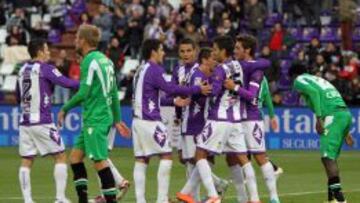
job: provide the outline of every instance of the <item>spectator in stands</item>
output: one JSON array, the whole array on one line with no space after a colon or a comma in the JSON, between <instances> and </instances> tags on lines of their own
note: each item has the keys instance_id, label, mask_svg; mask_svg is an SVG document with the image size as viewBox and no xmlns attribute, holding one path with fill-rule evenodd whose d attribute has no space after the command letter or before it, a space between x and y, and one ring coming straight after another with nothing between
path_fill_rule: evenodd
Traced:
<instances>
[{"instance_id":1,"label":"spectator in stands","mask_svg":"<svg viewBox=\"0 0 360 203\"><path fill-rule=\"evenodd\" d=\"M287 54L288 51L295 42L295 41L286 31L286 29L283 29L282 24L279 22L275 23L270 39L269 46L269 47L274 56L278 59L280 59L282 55L283 54Z\"/></svg>"},{"instance_id":2,"label":"spectator in stands","mask_svg":"<svg viewBox=\"0 0 360 203\"><path fill-rule=\"evenodd\" d=\"M4 4L1 0L0 5L0 26L6 25L6 17L5 13L6 9L5 6L5 2Z\"/></svg>"},{"instance_id":3,"label":"spectator in stands","mask_svg":"<svg viewBox=\"0 0 360 203\"><path fill-rule=\"evenodd\" d=\"M46 3L48 6L51 18L51 25L52 29L55 29L63 31L65 29L64 24L64 17L66 13L66 1L58 0L46 0Z\"/></svg>"},{"instance_id":4,"label":"spectator in stands","mask_svg":"<svg viewBox=\"0 0 360 203\"><path fill-rule=\"evenodd\" d=\"M90 24L91 22L90 18L88 14L89 13L84 12L86 13L82 13L80 16L80 24Z\"/></svg>"},{"instance_id":5,"label":"spectator in stands","mask_svg":"<svg viewBox=\"0 0 360 203\"><path fill-rule=\"evenodd\" d=\"M320 53L322 48L319 39L317 37L313 37L311 41L307 48L306 53L306 54L308 57L308 65L312 65L315 61L316 60L316 56Z\"/></svg>"},{"instance_id":6,"label":"spectator in stands","mask_svg":"<svg viewBox=\"0 0 360 203\"><path fill-rule=\"evenodd\" d=\"M139 50L140 47L143 39L144 29L144 24L142 20L142 15L140 11L140 9L136 9L132 10L131 16L128 22L128 31L129 41L131 56L134 59L138 56Z\"/></svg>"},{"instance_id":7,"label":"spectator in stands","mask_svg":"<svg viewBox=\"0 0 360 203\"><path fill-rule=\"evenodd\" d=\"M11 31L15 26L21 29L28 30L29 28L29 23L26 18L24 10L20 8L16 8L14 13L7 22L6 26L8 31L11 32Z\"/></svg>"},{"instance_id":8,"label":"spectator in stands","mask_svg":"<svg viewBox=\"0 0 360 203\"><path fill-rule=\"evenodd\" d=\"M333 42L329 42L326 46L324 50L321 53L324 57L326 63L329 64L334 63L339 64L341 61L341 54L340 50Z\"/></svg>"},{"instance_id":9,"label":"spectator in stands","mask_svg":"<svg viewBox=\"0 0 360 203\"><path fill-rule=\"evenodd\" d=\"M125 27L127 24L127 20L128 20L123 9L120 8L122 7L116 6L114 9L114 13L112 21L113 26L113 30L116 30L116 28L121 27Z\"/></svg>"},{"instance_id":10,"label":"spectator in stands","mask_svg":"<svg viewBox=\"0 0 360 203\"><path fill-rule=\"evenodd\" d=\"M145 11L144 7L141 3L141 0L132 0L132 2L127 8L127 14L129 15L133 15L134 11L136 13L138 13L138 15L143 16Z\"/></svg>"},{"instance_id":11,"label":"spectator in stands","mask_svg":"<svg viewBox=\"0 0 360 203\"><path fill-rule=\"evenodd\" d=\"M14 25L13 25L10 32L6 38L6 44L9 46L24 45L25 47L26 43L26 36L25 32L21 30L18 26Z\"/></svg>"},{"instance_id":12,"label":"spectator in stands","mask_svg":"<svg viewBox=\"0 0 360 203\"><path fill-rule=\"evenodd\" d=\"M245 5L245 16L247 17L249 24L249 29L252 35L256 36L259 39L261 39L261 36L264 25L264 22L267 15L266 14L266 9L265 5L257 0L247 0L246 4Z\"/></svg>"},{"instance_id":13,"label":"spectator in stands","mask_svg":"<svg viewBox=\"0 0 360 203\"><path fill-rule=\"evenodd\" d=\"M311 67L310 73L311 73L320 77L324 77L325 72L328 70L328 65L325 60L322 54L320 54L320 53L316 55L316 58L315 62Z\"/></svg>"},{"instance_id":14,"label":"spectator in stands","mask_svg":"<svg viewBox=\"0 0 360 203\"><path fill-rule=\"evenodd\" d=\"M38 21L32 29L31 27L31 31L30 33L31 39L34 38L38 38L47 39L48 35L48 30L47 26L44 22L40 21Z\"/></svg>"},{"instance_id":15,"label":"spectator in stands","mask_svg":"<svg viewBox=\"0 0 360 203\"><path fill-rule=\"evenodd\" d=\"M270 15L274 12L274 8L276 8L276 12L280 14L282 14L282 4L283 4L282 0L267 0L266 3L267 1L267 5L268 15Z\"/></svg>"},{"instance_id":16,"label":"spectator in stands","mask_svg":"<svg viewBox=\"0 0 360 203\"><path fill-rule=\"evenodd\" d=\"M197 31L196 27L191 21L187 21L186 23L185 21L185 29L181 28L179 28L180 33L181 31L182 38L187 38L191 39L197 44L199 44L202 39L201 33Z\"/></svg>"},{"instance_id":17,"label":"spectator in stands","mask_svg":"<svg viewBox=\"0 0 360 203\"><path fill-rule=\"evenodd\" d=\"M67 53L66 50L62 49L59 54L59 56L57 60L55 61L55 65L57 68L64 76L69 77L70 65L71 62L68 59ZM60 86L56 85L54 89L53 99L55 104L61 104L67 101L70 97L70 89L64 88Z\"/></svg>"},{"instance_id":18,"label":"spectator in stands","mask_svg":"<svg viewBox=\"0 0 360 203\"><path fill-rule=\"evenodd\" d=\"M168 0L159 0L159 1L158 5L156 9L157 13L157 16L161 18L167 18L171 15L171 11L172 12L174 8L173 7L169 2Z\"/></svg>"},{"instance_id":19,"label":"spectator in stands","mask_svg":"<svg viewBox=\"0 0 360 203\"><path fill-rule=\"evenodd\" d=\"M145 27L144 32L144 39L157 39L161 41L164 41L164 33L162 28L160 24L160 19L156 18L153 18Z\"/></svg>"},{"instance_id":20,"label":"spectator in stands","mask_svg":"<svg viewBox=\"0 0 360 203\"><path fill-rule=\"evenodd\" d=\"M99 44L99 50L104 51L105 51L112 35L112 24L113 26L112 16L110 12L109 13L109 9L105 4L101 4L99 8L99 14L93 18L93 24L100 28L101 32L101 38Z\"/></svg>"},{"instance_id":21,"label":"spectator in stands","mask_svg":"<svg viewBox=\"0 0 360 203\"><path fill-rule=\"evenodd\" d=\"M264 73L269 83L270 88L271 90L275 89L276 83L280 77L280 67L279 60L275 57L273 55L269 47L268 46L264 46L262 49L261 53L261 57L267 59L271 61L271 67L266 69Z\"/></svg>"},{"instance_id":22,"label":"spectator in stands","mask_svg":"<svg viewBox=\"0 0 360 203\"><path fill-rule=\"evenodd\" d=\"M287 5L288 6L284 7L284 18L288 25L288 26L292 27L293 26L299 27L301 23L300 22L300 21L303 16L303 12L301 9L301 5L300 7L301 2L297 0L285 0Z\"/></svg>"},{"instance_id":23,"label":"spectator in stands","mask_svg":"<svg viewBox=\"0 0 360 203\"><path fill-rule=\"evenodd\" d=\"M154 5L150 5L147 7L147 11L145 17L145 22L149 23L153 22L154 17L155 18L158 18L156 8Z\"/></svg>"},{"instance_id":24,"label":"spectator in stands","mask_svg":"<svg viewBox=\"0 0 360 203\"><path fill-rule=\"evenodd\" d=\"M357 5L353 0L340 0L339 3L339 14L341 26L341 32L342 46L343 50L348 51L352 50L353 46L352 42L353 24L355 22Z\"/></svg>"},{"instance_id":25,"label":"spectator in stands","mask_svg":"<svg viewBox=\"0 0 360 203\"><path fill-rule=\"evenodd\" d=\"M125 59L125 55L123 51L117 38L112 36L110 44L106 51L106 55L110 58L113 63L115 67L115 70L117 76L124 63Z\"/></svg>"},{"instance_id":26,"label":"spectator in stands","mask_svg":"<svg viewBox=\"0 0 360 203\"><path fill-rule=\"evenodd\" d=\"M236 24L239 24L240 19L243 19L244 17L244 1L234 0L229 0L226 6L227 6L227 10L229 14L230 21ZM238 25L234 28L238 28L239 25Z\"/></svg>"},{"instance_id":27,"label":"spectator in stands","mask_svg":"<svg viewBox=\"0 0 360 203\"><path fill-rule=\"evenodd\" d=\"M302 66L308 67L308 60L304 50L300 50L298 53L297 57L292 63L292 65L296 64L300 64Z\"/></svg>"},{"instance_id":28,"label":"spectator in stands","mask_svg":"<svg viewBox=\"0 0 360 203\"><path fill-rule=\"evenodd\" d=\"M229 18L225 19L224 19L222 24L223 24L224 31L225 35L232 37L232 38L236 37L237 33L237 32L234 28L232 23Z\"/></svg>"},{"instance_id":29,"label":"spectator in stands","mask_svg":"<svg viewBox=\"0 0 360 203\"><path fill-rule=\"evenodd\" d=\"M300 6L300 10L302 11L306 21L306 25L319 26L321 25L320 20L321 0L302 0L298 5Z\"/></svg>"},{"instance_id":30,"label":"spectator in stands","mask_svg":"<svg viewBox=\"0 0 360 203\"><path fill-rule=\"evenodd\" d=\"M181 12L182 21L184 22L188 22L190 21L195 27L196 28L200 28L202 21L202 16L197 12L195 12L194 4L187 4L184 6L184 10L185 11Z\"/></svg>"}]
</instances>

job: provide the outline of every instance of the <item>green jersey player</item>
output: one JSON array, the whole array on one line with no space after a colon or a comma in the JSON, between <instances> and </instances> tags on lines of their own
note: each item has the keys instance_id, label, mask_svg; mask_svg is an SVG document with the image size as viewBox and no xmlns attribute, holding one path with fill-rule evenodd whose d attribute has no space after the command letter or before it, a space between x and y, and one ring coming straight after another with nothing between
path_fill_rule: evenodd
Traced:
<instances>
[{"instance_id":1,"label":"green jersey player","mask_svg":"<svg viewBox=\"0 0 360 203\"><path fill-rule=\"evenodd\" d=\"M299 65L293 65L288 73L293 80L293 88L301 94L305 101L307 106L315 113L317 119L316 124L316 128L317 132L320 136L320 149L322 158L322 162L326 171L328 178L328 202L339 202L343 203L346 202L343 194L341 190L339 171L337 161L344 141L349 132L352 121L352 117L345 103L337 89L329 82L322 78L306 73L306 67Z\"/></svg>"},{"instance_id":2,"label":"green jersey player","mask_svg":"<svg viewBox=\"0 0 360 203\"><path fill-rule=\"evenodd\" d=\"M63 106L58 116L58 121L61 127L66 112L75 107L80 105L83 107L82 112L83 125L81 133L76 139L75 146L70 155L71 166L74 174L74 180L80 203L88 203L87 190L87 176L85 167L83 161L85 155L94 161L94 166L97 171L101 181L102 191L107 203L112 202L116 202L116 195L117 191L113 175L107 161L108 157L108 135L111 127L114 123L121 135L129 136L129 132L125 124L120 121L120 107L113 66L112 62L104 55L100 52L96 50L100 37L100 31L97 27L90 25L81 25L75 39L76 50L84 57L81 63L81 78L79 91Z\"/></svg>"}]
</instances>

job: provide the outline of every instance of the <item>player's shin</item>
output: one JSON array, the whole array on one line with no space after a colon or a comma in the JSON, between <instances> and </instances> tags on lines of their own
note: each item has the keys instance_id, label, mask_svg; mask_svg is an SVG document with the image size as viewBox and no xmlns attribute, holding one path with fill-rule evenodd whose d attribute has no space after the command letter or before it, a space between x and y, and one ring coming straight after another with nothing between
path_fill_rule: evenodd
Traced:
<instances>
[{"instance_id":1,"label":"player's shin","mask_svg":"<svg viewBox=\"0 0 360 203\"><path fill-rule=\"evenodd\" d=\"M88 201L87 185L88 183L87 174L85 166L83 162L78 163L72 164L71 163L71 167L74 175L73 179L75 184L75 186L79 200L79 203L87 203Z\"/></svg>"},{"instance_id":2,"label":"player's shin","mask_svg":"<svg viewBox=\"0 0 360 203\"><path fill-rule=\"evenodd\" d=\"M246 178L246 183L247 189L249 193L250 197L250 201L259 201L259 199L257 187L255 172L253 167L251 163L252 162L249 162L242 166L244 174L244 175Z\"/></svg>"},{"instance_id":3,"label":"player's shin","mask_svg":"<svg viewBox=\"0 0 360 203\"><path fill-rule=\"evenodd\" d=\"M267 187L270 195L270 199L273 201L279 201L279 198L277 193L276 178L273 168L272 164L269 161L261 166L261 168L266 184Z\"/></svg>"},{"instance_id":4,"label":"player's shin","mask_svg":"<svg viewBox=\"0 0 360 203\"><path fill-rule=\"evenodd\" d=\"M158 180L158 190L157 203L161 203L168 202L169 197L168 196L169 187L170 181L170 176L172 165L172 160L162 159L160 162L157 176Z\"/></svg>"},{"instance_id":5,"label":"player's shin","mask_svg":"<svg viewBox=\"0 0 360 203\"><path fill-rule=\"evenodd\" d=\"M206 159L201 159L197 161L196 166L197 167L200 172L201 170L200 176L203 184L207 190L209 198L210 197L217 197L218 195L213 181L211 169Z\"/></svg>"},{"instance_id":6,"label":"player's shin","mask_svg":"<svg viewBox=\"0 0 360 203\"><path fill-rule=\"evenodd\" d=\"M245 186L244 177L243 171L240 165L236 164L236 165L230 167L230 168L232 175L233 182L235 186L237 194L237 198L239 203L246 203L248 200L248 198Z\"/></svg>"},{"instance_id":7,"label":"player's shin","mask_svg":"<svg viewBox=\"0 0 360 203\"><path fill-rule=\"evenodd\" d=\"M66 186L68 174L67 171L67 167L66 163L56 163L54 169L54 176L56 187L56 199L60 201L65 201L66 198L65 195Z\"/></svg>"},{"instance_id":8,"label":"player's shin","mask_svg":"<svg viewBox=\"0 0 360 203\"><path fill-rule=\"evenodd\" d=\"M110 169L110 167L107 167L97 172L101 180L102 190L102 192L105 198L107 203L112 203L116 202L116 198L117 190L115 186L114 176L113 175Z\"/></svg>"},{"instance_id":9,"label":"player's shin","mask_svg":"<svg viewBox=\"0 0 360 203\"><path fill-rule=\"evenodd\" d=\"M330 192L331 195L339 202L344 202L345 200L344 194L343 194L341 185L340 181L339 172L337 164L338 163L334 160L327 158L323 157L325 158L322 158L322 162L325 168L328 178L328 188Z\"/></svg>"},{"instance_id":10,"label":"player's shin","mask_svg":"<svg viewBox=\"0 0 360 203\"><path fill-rule=\"evenodd\" d=\"M21 166L19 170L19 180L23 196L24 200L25 203L32 203L31 189L30 174L30 168Z\"/></svg>"},{"instance_id":11,"label":"player's shin","mask_svg":"<svg viewBox=\"0 0 360 203\"><path fill-rule=\"evenodd\" d=\"M133 175L135 186L136 203L146 203L145 196L145 188L146 172L147 164L145 163L136 161L135 163Z\"/></svg>"}]
</instances>

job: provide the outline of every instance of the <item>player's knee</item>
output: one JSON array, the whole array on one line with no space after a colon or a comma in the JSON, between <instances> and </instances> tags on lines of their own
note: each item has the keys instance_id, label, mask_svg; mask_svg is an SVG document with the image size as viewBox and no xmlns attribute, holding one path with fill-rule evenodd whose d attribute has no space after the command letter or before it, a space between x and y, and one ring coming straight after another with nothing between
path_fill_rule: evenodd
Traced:
<instances>
[{"instance_id":1,"label":"player's knee","mask_svg":"<svg viewBox=\"0 0 360 203\"><path fill-rule=\"evenodd\" d=\"M72 150L70 156L70 163L73 164L79 163L83 161L84 155L82 151L80 150L74 149L76 150Z\"/></svg>"},{"instance_id":2,"label":"player's knee","mask_svg":"<svg viewBox=\"0 0 360 203\"><path fill-rule=\"evenodd\" d=\"M255 154L254 156L257 163L257 164L261 166L267 163L268 161L267 157L265 153L260 153L262 154Z\"/></svg>"},{"instance_id":3,"label":"player's knee","mask_svg":"<svg viewBox=\"0 0 360 203\"><path fill-rule=\"evenodd\" d=\"M249 160L247 155L245 154L240 154L242 155L238 155L238 157L237 157L241 166L243 166L248 163L249 163Z\"/></svg>"},{"instance_id":4,"label":"player's knee","mask_svg":"<svg viewBox=\"0 0 360 203\"><path fill-rule=\"evenodd\" d=\"M207 155L208 155L207 151L206 151L202 149L197 149L196 151L195 158L196 162L202 159L207 159Z\"/></svg>"},{"instance_id":5,"label":"player's knee","mask_svg":"<svg viewBox=\"0 0 360 203\"><path fill-rule=\"evenodd\" d=\"M160 159L167 160L172 160L172 155L170 154L162 154L164 155L160 155Z\"/></svg>"},{"instance_id":6,"label":"player's knee","mask_svg":"<svg viewBox=\"0 0 360 203\"><path fill-rule=\"evenodd\" d=\"M23 167L31 168L33 163L33 158L22 158L21 165Z\"/></svg>"},{"instance_id":7,"label":"player's knee","mask_svg":"<svg viewBox=\"0 0 360 203\"><path fill-rule=\"evenodd\" d=\"M107 161L105 160L97 160L99 161L94 161L94 168L98 171L100 171L108 167L109 165Z\"/></svg>"},{"instance_id":8,"label":"player's knee","mask_svg":"<svg viewBox=\"0 0 360 203\"><path fill-rule=\"evenodd\" d=\"M226 161L228 166L230 167L238 164L238 160L236 156L237 155L229 154L227 155L226 156Z\"/></svg>"},{"instance_id":9,"label":"player's knee","mask_svg":"<svg viewBox=\"0 0 360 203\"><path fill-rule=\"evenodd\" d=\"M58 163L66 163L67 159L66 155L63 151L63 153L59 153L55 155L54 156L55 162Z\"/></svg>"}]
</instances>

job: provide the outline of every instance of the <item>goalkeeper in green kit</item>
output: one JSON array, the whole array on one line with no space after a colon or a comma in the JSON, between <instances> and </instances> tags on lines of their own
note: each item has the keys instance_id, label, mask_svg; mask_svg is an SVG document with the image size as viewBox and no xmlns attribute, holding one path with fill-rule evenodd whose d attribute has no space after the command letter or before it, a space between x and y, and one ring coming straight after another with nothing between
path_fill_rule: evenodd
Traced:
<instances>
[{"instance_id":1,"label":"goalkeeper in green kit","mask_svg":"<svg viewBox=\"0 0 360 203\"><path fill-rule=\"evenodd\" d=\"M81 25L76 35L75 44L77 52L83 57L81 64L81 78L79 91L64 105L58 115L58 123L60 127L68 110L80 105L82 106L82 113L83 125L80 136L78 136L70 156L71 167L74 175L74 182L79 199L79 203L88 203L87 188L87 175L85 166L83 160L85 156L92 160L100 178L102 187L102 191L107 203L111 203L116 202L116 198L117 190L112 172L107 161L108 157L108 135L110 130L113 125L125 137L129 136L129 130L124 123L120 121L120 106L116 84L113 65L111 61L104 55L100 52L96 50L101 35L100 31L97 27L90 25Z\"/></svg>"},{"instance_id":2,"label":"goalkeeper in green kit","mask_svg":"<svg viewBox=\"0 0 360 203\"><path fill-rule=\"evenodd\" d=\"M320 149L322 158L321 159L325 169L328 179L328 202L335 203L345 203L346 201L340 183L339 170L337 162L344 140L347 144L352 145L352 138L349 132L352 121L352 117L345 103L337 89L329 82L322 78L308 74L305 66L298 64L294 64L289 71L290 76L293 81L293 88L301 94L307 105L316 115L316 130L320 137Z\"/></svg>"}]
</instances>

